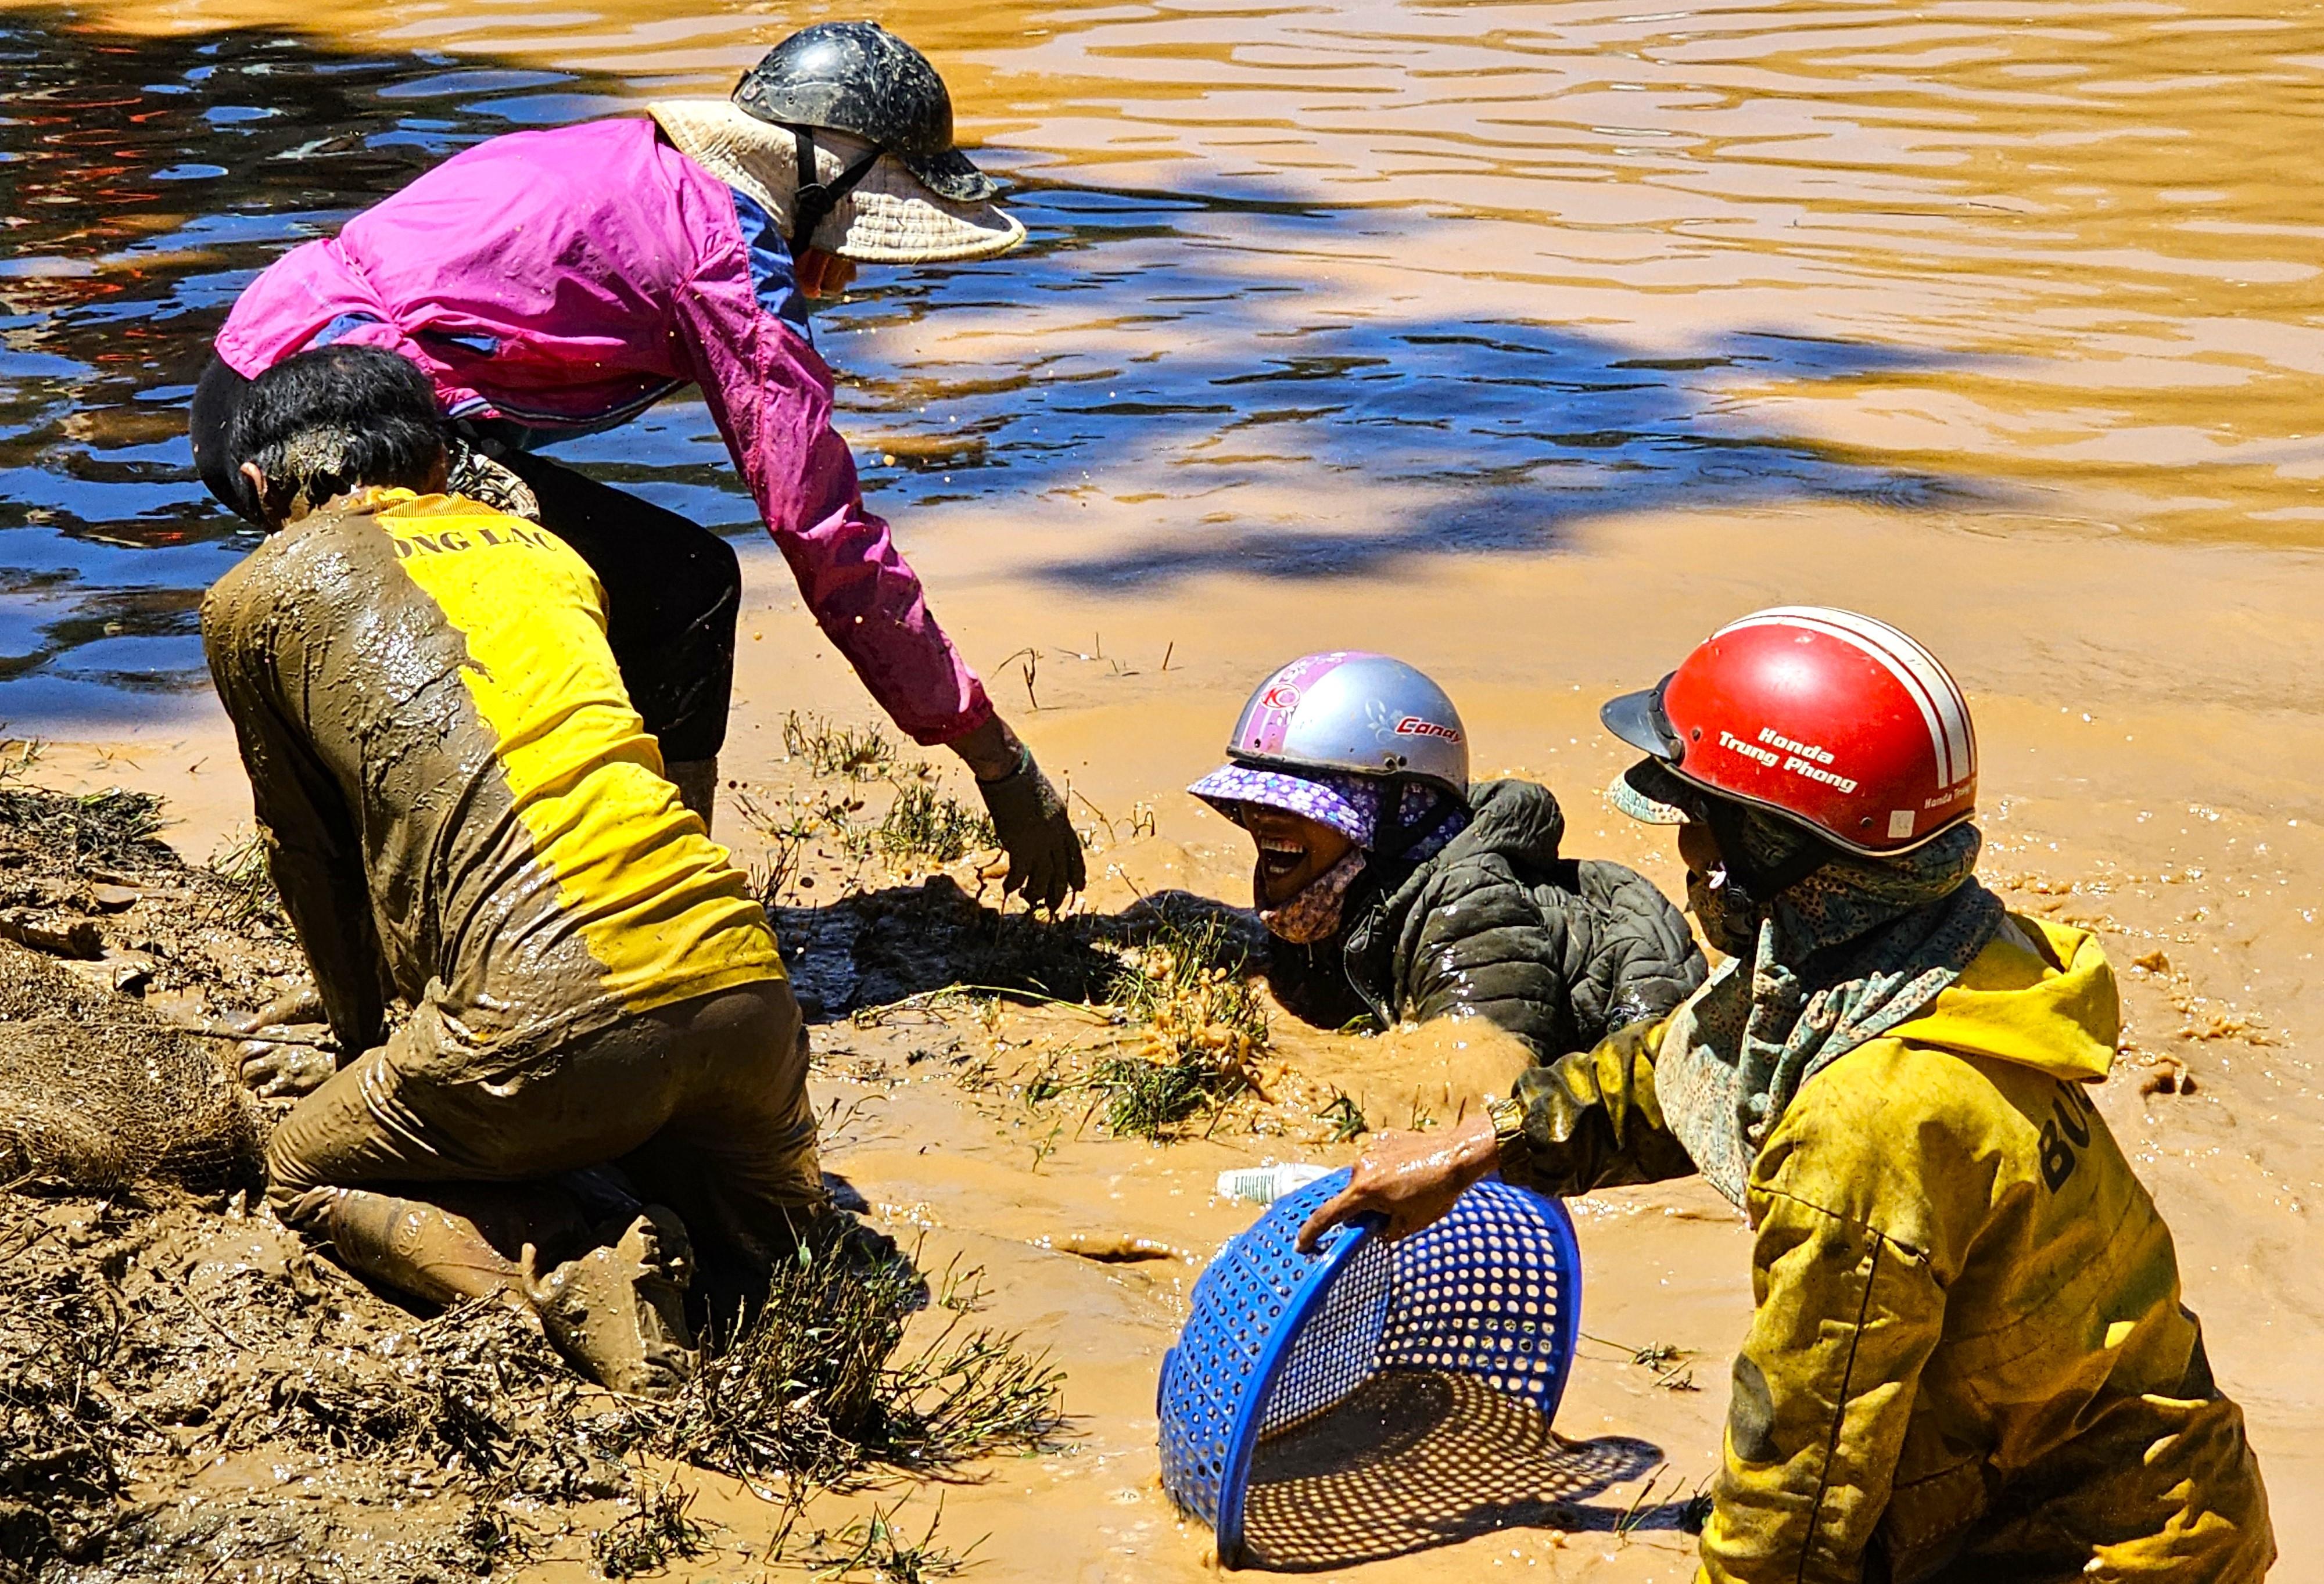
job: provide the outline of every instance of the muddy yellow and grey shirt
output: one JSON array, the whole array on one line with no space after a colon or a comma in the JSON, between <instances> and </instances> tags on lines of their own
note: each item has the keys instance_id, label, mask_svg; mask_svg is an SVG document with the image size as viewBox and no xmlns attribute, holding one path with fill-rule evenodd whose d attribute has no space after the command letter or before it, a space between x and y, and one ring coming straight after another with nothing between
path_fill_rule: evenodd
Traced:
<instances>
[{"instance_id":1,"label":"muddy yellow and grey shirt","mask_svg":"<svg viewBox=\"0 0 2324 1584\"><path fill-rule=\"evenodd\" d=\"M335 505L274 535L219 581L202 607L204 641L217 688L236 729L272 871L340 1040L352 1052L379 1042L387 995L406 997L484 1066L515 1069L617 1018L784 973L766 917L736 869L662 777L659 750L628 700L605 637L605 594L587 565L549 532L461 498L381 491Z\"/></svg>"}]
</instances>

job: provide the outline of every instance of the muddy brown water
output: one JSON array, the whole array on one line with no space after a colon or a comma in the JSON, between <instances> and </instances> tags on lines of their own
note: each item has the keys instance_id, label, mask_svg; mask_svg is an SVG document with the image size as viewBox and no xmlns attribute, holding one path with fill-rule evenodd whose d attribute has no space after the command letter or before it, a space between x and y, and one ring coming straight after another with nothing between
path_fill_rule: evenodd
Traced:
<instances>
[{"instance_id":1,"label":"muddy brown water","mask_svg":"<svg viewBox=\"0 0 2324 1584\"><path fill-rule=\"evenodd\" d=\"M882 18L936 52L987 161L1018 180L1036 244L1014 262L867 281L818 331L847 382L844 424L941 614L1100 836L1098 907L1171 885L1240 898L1248 851L1177 788L1208 766L1245 690L1269 665L1311 647L1381 647L1429 668L1462 704L1482 771L1536 775L1567 802L1574 846L1676 877L1669 852L1596 797L1621 760L1594 724L1599 699L1652 678L1722 618L1779 599L1841 602L1914 630L1960 671L1980 725L1989 876L2018 906L2098 926L2125 980L2129 1052L2098 1100L2170 1216L2221 1382L2247 1406L2292 1578L2323 1533L2323 1110L2309 1045L2319 1023L2324 521L2324 223L2309 170L2324 71L2324 12L2216 5L1557 6L1323 1L1306 5L889 7ZM239 543L187 483L174 419L207 330L250 269L468 137L715 85L809 12L743 5L0 6L0 69L51 74L0 134L14 218L0 319L0 715L47 738L50 779L164 791L197 857L248 817L230 739L197 677L190 600ZM1152 1383L1196 1266L1096 1264L1038 1244L1073 1232L1150 1238L1203 1257L1252 1215L1208 1194L1223 1166L1346 1151L1245 1136L1160 1147L1041 1134L921 1076L901 1027L822 1030L835 1161L893 1220L988 1266L998 1315L1056 1349L1082 1434L1067 1455L1004 1462L944 1495L944 1531L994 1578L1194 1578L1207 1547L1154 1487ZM1558 1428L1590 1445L1646 1444L1669 1466L1591 1494L1562 1530L1542 1515L1339 1576L1681 1579L1692 1566L1672 1506L1713 1468L1728 1363L1748 1305L1746 1233L1713 1194L1686 1185L1581 1202L1591 1334L1692 1350L1670 1384L1610 1345L1588 1348ZM728 773L783 786L782 713L869 714L763 544L742 537L750 595ZM748 527L698 406L572 448L706 520ZM1472 1082L1492 1055L1278 1033L1296 1068L1367 1096L1383 1116ZM703 1478L698 1508L756 1551L770 1522L747 1492ZM2192 1095L2140 1092L2166 1060L2197 1075ZM755 1578L757 1561L730 1553L690 1576Z\"/></svg>"}]
</instances>

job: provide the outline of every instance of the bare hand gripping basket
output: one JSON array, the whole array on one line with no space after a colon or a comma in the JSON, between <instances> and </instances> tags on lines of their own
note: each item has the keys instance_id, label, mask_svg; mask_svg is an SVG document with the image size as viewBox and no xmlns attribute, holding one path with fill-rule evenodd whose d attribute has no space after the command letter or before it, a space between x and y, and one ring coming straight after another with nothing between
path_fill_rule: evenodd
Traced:
<instances>
[{"instance_id":1,"label":"bare hand gripping basket","mask_svg":"<svg viewBox=\"0 0 2324 1584\"><path fill-rule=\"evenodd\" d=\"M1298 1254L1293 1242L1306 1217L1349 1182L1342 1170L1277 1202L1257 1225L1230 1244L1198 1281L1181 1340L1165 1358L1158 1392L1162 1478L1176 1504L1213 1526L1221 1564L1233 1569L1248 1561L1243 1520L1253 1457L1264 1442L1317 1420L1381 1373L1418 1370L1471 1377L1553 1419L1571 1368L1580 1322L1580 1262L1571 1220L1560 1202L1494 1180L1475 1184L1435 1226L1393 1244L1368 1226L1338 1229L1315 1257Z\"/></svg>"}]
</instances>

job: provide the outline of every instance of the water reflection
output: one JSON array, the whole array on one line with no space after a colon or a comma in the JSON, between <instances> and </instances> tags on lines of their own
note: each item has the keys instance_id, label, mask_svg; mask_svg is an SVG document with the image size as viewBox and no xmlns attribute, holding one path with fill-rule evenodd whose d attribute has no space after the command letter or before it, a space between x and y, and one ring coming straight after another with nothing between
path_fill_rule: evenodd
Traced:
<instances>
[{"instance_id":1,"label":"water reflection","mask_svg":"<svg viewBox=\"0 0 2324 1584\"><path fill-rule=\"evenodd\" d=\"M569 72L473 73L447 57L330 52L270 32L228 32L195 39L142 38L80 31L58 15L0 17L0 169L10 189L10 255L0 274L0 710L135 714L153 707L132 695L203 686L195 615L200 594L248 541L191 479L182 408L218 322L242 285L283 248L326 231L462 144L512 126L601 111L613 104Z\"/></svg>"},{"instance_id":2,"label":"water reflection","mask_svg":"<svg viewBox=\"0 0 2324 1584\"><path fill-rule=\"evenodd\" d=\"M1608 514L1841 500L1950 522L1987 510L2134 530L2312 542L2324 423L2318 226L2300 127L2324 44L2316 17L2240 18L2220 0L2107 10L2054 1L2002 21L1967 0L1914 10L1790 0L1642 15L1586 0L1550 15L1510 0L1161 9L1022 0L974 14L900 0L888 19L938 53L994 168L1014 174L1035 244L1015 258L953 271L881 274L819 322L871 493L933 532L961 505L1094 506L1033 572L1111 584L1205 571L1351 572L1403 554L1552 548ZM198 685L192 603L242 542L187 474L180 407L215 325L253 272L470 140L632 106L650 92L709 91L790 21L730 0L598 0L578 11L514 0L341 14L280 4L286 27L219 26L132 5L94 24L0 0L0 171L12 232L0 281L0 714L158 707L117 689ZM748 533L752 517L700 406L680 401L571 455L696 518Z\"/></svg>"},{"instance_id":3,"label":"water reflection","mask_svg":"<svg viewBox=\"0 0 2324 1584\"><path fill-rule=\"evenodd\" d=\"M844 401L872 492L890 511L1082 485L1101 455L1111 485L1194 497L1294 468L1418 489L1409 518L1370 523L1360 536L1302 530L1154 545L1130 561L1060 561L1065 574L1121 580L1225 563L1261 570L1350 569L1385 551L1538 546L1572 514L1724 488L1740 501L1801 492L1913 493L1942 486L1709 421L1717 381L1738 367L1801 375L1873 367L1894 355L1766 336L1732 342L1696 357L1656 359L1609 341L1487 318L1317 314L1303 273L1347 215L1305 203L1111 191L1034 177L1019 195L1038 244L1002 263L891 278L823 315L819 336L851 378ZM464 143L511 128L615 109L614 86L566 72L487 66L428 54L342 54L290 38L235 31L187 41L105 35L16 20L0 27L0 90L16 108L3 135L18 195L15 254L0 286L7 350L0 411L0 704L45 713L85 695L198 686L198 594L248 541L189 478L181 409L217 324L239 289L280 250L327 230ZM570 447L572 454L680 511L746 532L753 520L701 408L678 401L641 425ZM924 317L939 325L1013 320L1004 353L914 367L910 328ZM1027 340L1026 325L1062 315L1050 336Z\"/></svg>"}]
</instances>

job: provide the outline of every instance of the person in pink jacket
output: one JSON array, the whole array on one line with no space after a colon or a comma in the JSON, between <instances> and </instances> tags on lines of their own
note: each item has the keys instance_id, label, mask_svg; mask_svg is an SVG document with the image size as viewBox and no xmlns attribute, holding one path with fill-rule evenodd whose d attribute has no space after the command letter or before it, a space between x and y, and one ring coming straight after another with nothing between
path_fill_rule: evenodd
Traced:
<instances>
[{"instance_id":1,"label":"person in pink jacket","mask_svg":"<svg viewBox=\"0 0 2324 1584\"><path fill-rule=\"evenodd\" d=\"M540 521L587 560L608 592L608 635L626 683L686 803L708 822L728 707L741 573L733 550L706 528L533 453L536 447L621 425L687 384L696 386L818 623L898 726L919 744L951 746L972 769L1010 859L1009 889L1050 907L1085 882L1083 855L1060 799L936 622L883 520L865 510L851 450L833 428L834 377L813 346L806 301L844 290L859 262L919 263L989 258L1019 244L1023 226L991 202L995 185L954 147L947 90L925 56L874 23L807 27L769 52L727 99L653 103L645 115L496 137L462 152L349 222L339 235L294 248L245 289L223 327L190 407L195 462L212 493L247 520L259 520L244 458L233 454L234 418L255 376L303 350L341 343L383 346L429 374L455 440L454 489Z\"/></svg>"}]
</instances>

